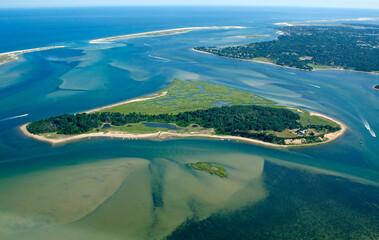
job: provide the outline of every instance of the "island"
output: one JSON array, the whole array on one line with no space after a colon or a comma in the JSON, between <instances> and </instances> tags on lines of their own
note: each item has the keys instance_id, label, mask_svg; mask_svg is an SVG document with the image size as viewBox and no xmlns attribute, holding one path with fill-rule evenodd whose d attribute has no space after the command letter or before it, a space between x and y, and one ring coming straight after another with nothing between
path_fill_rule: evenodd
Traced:
<instances>
[{"instance_id":1,"label":"island","mask_svg":"<svg viewBox=\"0 0 379 240\"><path fill-rule=\"evenodd\" d=\"M66 46L52 46L50 47L45 47L30 49L14 51L10 52L0 53L0 65L3 64L18 60L19 60L19 55L32 52L49 50L51 49L62 48Z\"/></svg>"},{"instance_id":2,"label":"island","mask_svg":"<svg viewBox=\"0 0 379 240\"><path fill-rule=\"evenodd\" d=\"M148 96L130 100L81 113L61 115L29 123L21 126L21 130L28 136L54 144L80 139L94 137L114 137L126 139L163 139L197 137L239 141L274 147L284 147L320 144L332 141L342 135L346 128L341 122L324 115L279 105L273 101L248 92L210 83L200 81L175 79L167 88Z\"/></svg>"},{"instance_id":3,"label":"island","mask_svg":"<svg viewBox=\"0 0 379 240\"><path fill-rule=\"evenodd\" d=\"M379 91L379 83L378 85L374 85L373 88L374 89Z\"/></svg>"},{"instance_id":4,"label":"island","mask_svg":"<svg viewBox=\"0 0 379 240\"><path fill-rule=\"evenodd\" d=\"M210 163L204 162L198 162L196 163L190 163L189 166L196 170L203 171L207 172L213 175L216 175L222 178L226 178L228 176L225 172L225 170L223 167L215 165Z\"/></svg>"},{"instance_id":5,"label":"island","mask_svg":"<svg viewBox=\"0 0 379 240\"><path fill-rule=\"evenodd\" d=\"M276 40L259 42L239 46L209 47L195 47L194 50L218 56L242 60L247 60L268 63L280 66L306 70L326 70L330 69L345 70L350 70L373 73L379 73L379 38L377 37L379 33L379 25L371 24L351 24L345 24L332 26L328 25L324 25L294 26L290 25L274 29L280 34Z\"/></svg>"},{"instance_id":6,"label":"island","mask_svg":"<svg viewBox=\"0 0 379 240\"><path fill-rule=\"evenodd\" d=\"M180 28L163 30L147 32L139 33L124 35L110 37L92 40L88 43L103 43L110 42L118 40L134 38L149 37L165 36L170 35L186 33L191 31L206 30L228 29L237 29L246 28L242 26L212 26L210 27L194 27Z\"/></svg>"}]
</instances>

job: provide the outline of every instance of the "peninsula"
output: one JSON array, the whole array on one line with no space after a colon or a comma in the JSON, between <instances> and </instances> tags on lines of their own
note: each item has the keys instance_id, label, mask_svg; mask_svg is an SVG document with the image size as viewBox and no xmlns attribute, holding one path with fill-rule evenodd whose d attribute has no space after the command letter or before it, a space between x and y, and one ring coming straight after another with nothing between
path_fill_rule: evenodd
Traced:
<instances>
[{"instance_id":1,"label":"peninsula","mask_svg":"<svg viewBox=\"0 0 379 240\"><path fill-rule=\"evenodd\" d=\"M371 24L355 24L350 23L336 26L318 26L314 25L306 26L290 26L275 28L280 35L276 40L259 42L238 46L214 47L197 47L193 49L199 52L203 52L222 57L268 63L284 67L296 68L303 70L326 70L330 69L343 70L349 70L373 73L377 74L379 71L379 64L378 60L379 52L379 38L377 37L379 33L379 25Z\"/></svg>"},{"instance_id":2,"label":"peninsula","mask_svg":"<svg viewBox=\"0 0 379 240\"><path fill-rule=\"evenodd\" d=\"M271 100L243 91L205 82L175 79L170 86L152 95L77 114L66 114L26 124L20 127L23 133L38 140L54 143L62 143L74 140L93 137L114 137L126 139L169 139L175 137L201 137L240 141L274 147L286 147L304 145L312 145L330 142L342 135L346 128L341 122L326 116L298 109L281 106Z\"/></svg>"},{"instance_id":3,"label":"peninsula","mask_svg":"<svg viewBox=\"0 0 379 240\"><path fill-rule=\"evenodd\" d=\"M348 22L355 21L372 21L379 20L379 18L354 18L352 19L341 19L317 20L300 21L290 22L282 22L274 23L274 25L281 26L295 26L311 24L316 23L331 23L345 21L343 22L350 21Z\"/></svg>"},{"instance_id":4,"label":"peninsula","mask_svg":"<svg viewBox=\"0 0 379 240\"><path fill-rule=\"evenodd\" d=\"M45 47L30 49L14 51L10 52L0 53L0 65L3 64L14 61L19 60L19 55L32 52L49 50L51 49L62 48L66 46L52 46L50 47Z\"/></svg>"},{"instance_id":5,"label":"peninsula","mask_svg":"<svg viewBox=\"0 0 379 240\"><path fill-rule=\"evenodd\" d=\"M118 40L134 38L149 37L165 36L170 35L186 33L191 31L206 30L228 29L241 29L246 27L238 26L212 26L210 27L194 27L180 28L163 30L147 32L139 33L124 35L110 37L93 40L90 41L90 43L103 43L110 42Z\"/></svg>"}]
</instances>

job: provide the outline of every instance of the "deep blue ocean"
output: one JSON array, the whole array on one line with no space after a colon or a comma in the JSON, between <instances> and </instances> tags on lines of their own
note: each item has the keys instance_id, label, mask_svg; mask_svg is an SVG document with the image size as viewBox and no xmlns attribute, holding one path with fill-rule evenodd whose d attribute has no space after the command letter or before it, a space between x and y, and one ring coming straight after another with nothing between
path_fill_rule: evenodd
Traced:
<instances>
[{"instance_id":1,"label":"deep blue ocean","mask_svg":"<svg viewBox=\"0 0 379 240\"><path fill-rule=\"evenodd\" d=\"M277 37L274 23L298 21L366 18L379 17L379 10L286 8L247 7L120 7L114 8L10 9L0 9L0 52L5 52L40 47L62 45L67 48L24 54L19 61L0 65L0 239L283 239L379 239L379 176L378 137L373 137L369 129L379 135L379 92L370 87L379 83L379 75L345 71L318 71L308 72L269 65L221 58L192 51L194 46L224 46L271 40ZM200 139L187 139L162 141L122 140L102 138L85 140L54 146L28 138L17 129L22 124L56 115L79 112L155 92L168 86L174 78L191 79L219 84L251 92L286 105L320 112L344 122L348 127L347 132L334 142L320 146L288 149L275 149L242 143ZM129 39L105 44L89 44L90 39L175 28L202 26L245 26L245 29L204 30L168 36ZM229 167L232 177L226 180L191 171L185 163L202 160ZM269 35L258 39L235 38L240 35ZM379 21L363 21L378 24Z\"/></svg>"}]
</instances>

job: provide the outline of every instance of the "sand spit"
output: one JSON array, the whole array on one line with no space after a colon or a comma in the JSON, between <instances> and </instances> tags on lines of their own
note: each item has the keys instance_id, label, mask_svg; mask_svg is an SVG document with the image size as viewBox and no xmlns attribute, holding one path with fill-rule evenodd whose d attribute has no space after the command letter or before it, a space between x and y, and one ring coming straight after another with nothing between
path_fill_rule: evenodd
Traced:
<instances>
[{"instance_id":1,"label":"sand spit","mask_svg":"<svg viewBox=\"0 0 379 240\"><path fill-rule=\"evenodd\" d=\"M124 101L110 105L104 106L105 107L96 108L85 112L83 112L88 114L90 113L103 110L106 109L129 103L143 101L153 99L165 96L167 93L167 91L164 91L164 92L153 94L149 96L141 98L137 98L129 100Z\"/></svg>"},{"instance_id":2,"label":"sand spit","mask_svg":"<svg viewBox=\"0 0 379 240\"><path fill-rule=\"evenodd\" d=\"M13 61L15 61L19 59L18 55L19 55L32 52L49 50L52 49L60 48L64 48L66 46L52 46L50 47L45 47L30 49L14 51L10 52L0 53L0 65L3 64ZM4 58L3 60L1 59Z\"/></svg>"},{"instance_id":3,"label":"sand spit","mask_svg":"<svg viewBox=\"0 0 379 240\"><path fill-rule=\"evenodd\" d=\"M168 29L164 30L147 32L132 34L123 35L104 38L93 40L92 40L88 43L104 43L113 41L117 40L133 38L147 37L164 36L177 34L186 33L192 31L201 30L205 30L226 29L241 29L246 27L240 26L212 26L210 27L190 27L184 28Z\"/></svg>"}]
</instances>

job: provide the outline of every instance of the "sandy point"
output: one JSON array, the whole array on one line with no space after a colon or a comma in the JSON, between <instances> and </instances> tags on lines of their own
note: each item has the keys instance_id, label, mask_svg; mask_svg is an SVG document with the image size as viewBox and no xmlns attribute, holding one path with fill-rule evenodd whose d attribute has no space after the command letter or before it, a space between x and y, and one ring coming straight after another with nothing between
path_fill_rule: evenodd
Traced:
<instances>
[{"instance_id":1,"label":"sandy point","mask_svg":"<svg viewBox=\"0 0 379 240\"><path fill-rule=\"evenodd\" d=\"M346 132L347 128L347 126L343 123L340 121L333 118L320 113L314 112L310 111L312 112L309 112L310 115L317 116L330 120L338 124L341 128L342 129L336 132L325 134L325 137L329 139L328 140L322 143L327 143L333 141L341 136Z\"/></svg>"}]
</instances>

